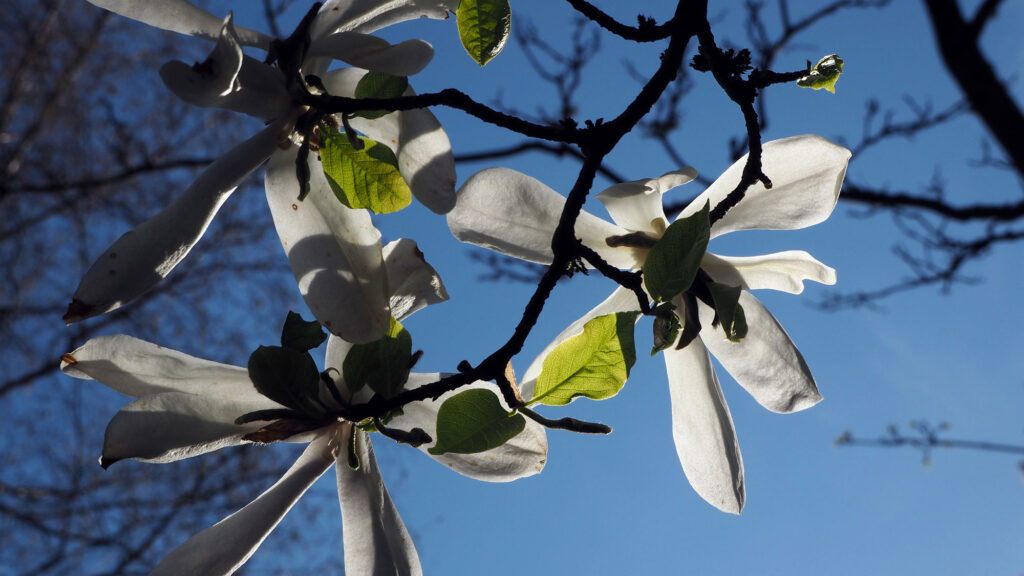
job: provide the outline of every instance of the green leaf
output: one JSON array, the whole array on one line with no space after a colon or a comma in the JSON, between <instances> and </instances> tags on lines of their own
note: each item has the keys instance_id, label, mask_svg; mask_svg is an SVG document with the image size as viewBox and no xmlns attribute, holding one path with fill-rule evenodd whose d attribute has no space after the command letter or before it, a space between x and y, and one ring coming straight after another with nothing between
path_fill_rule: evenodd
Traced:
<instances>
[{"instance_id":1,"label":"green leaf","mask_svg":"<svg viewBox=\"0 0 1024 576\"><path fill-rule=\"evenodd\" d=\"M251 354L248 363L248 373L257 391L261 394L282 405L299 411L305 414L316 415L325 413L323 407L319 400L320 373L314 361L308 352L283 347L269 346L261 346Z\"/></svg>"},{"instance_id":2,"label":"green leaf","mask_svg":"<svg viewBox=\"0 0 1024 576\"><path fill-rule=\"evenodd\" d=\"M519 413L510 414L504 409L495 393L486 389L477 388L464 391L453 396L444 402L438 411L437 424L437 443L428 450L431 454L438 455L447 453L468 454L482 452L500 446L520 433L525 428L525 418Z\"/></svg>"},{"instance_id":3,"label":"green leaf","mask_svg":"<svg viewBox=\"0 0 1024 576\"><path fill-rule=\"evenodd\" d=\"M582 333L566 340L554 348L544 360L541 373L537 380L531 404L538 402L547 405L565 405L578 396L599 400L609 398L617 394L624 385L635 359L635 350L633 333L635 322L639 312L622 312L597 317L586 323Z\"/></svg>"},{"instance_id":4,"label":"green leaf","mask_svg":"<svg viewBox=\"0 0 1024 576\"><path fill-rule=\"evenodd\" d=\"M354 97L358 99L371 98L396 98L402 96L408 87L408 77L390 75L384 72L370 71L359 80L354 92ZM368 110L354 114L369 119L376 119L390 113L390 110Z\"/></svg>"},{"instance_id":5,"label":"green leaf","mask_svg":"<svg viewBox=\"0 0 1024 576\"><path fill-rule=\"evenodd\" d=\"M399 171L397 159L390 148L372 140L360 137L363 147L357 150L352 144L347 134L327 125L320 125L322 140L320 151L324 173L330 186L339 200L350 208L366 208L378 214L395 212L410 205L412 197L411 190Z\"/></svg>"},{"instance_id":6,"label":"green leaf","mask_svg":"<svg viewBox=\"0 0 1024 576\"><path fill-rule=\"evenodd\" d=\"M653 344L651 356L657 355L657 353L670 347L675 343L681 328L681 324L680 319L672 308L660 310L656 310L656 315L653 324ZM672 305L668 303L663 303L669 306Z\"/></svg>"},{"instance_id":7,"label":"green leaf","mask_svg":"<svg viewBox=\"0 0 1024 576\"><path fill-rule=\"evenodd\" d=\"M732 286L716 283L710 283L709 289L713 299L718 318L728 339L734 342L742 341L747 332L747 326L743 310L738 302L742 289L737 286Z\"/></svg>"},{"instance_id":8,"label":"green leaf","mask_svg":"<svg viewBox=\"0 0 1024 576\"><path fill-rule=\"evenodd\" d=\"M401 391L408 378L412 353L412 339L408 331L392 317L388 332L381 338L372 342L354 345L343 362L343 372L345 383L353 394L367 385L379 395L389 398Z\"/></svg>"},{"instance_id":9,"label":"green leaf","mask_svg":"<svg viewBox=\"0 0 1024 576\"><path fill-rule=\"evenodd\" d=\"M462 0L457 11L457 23L461 42L467 52L479 65L484 66L503 49L510 34L511 22L511 9L508 0Z\"/></svg>"},{"instance_id":10,"label":"green leaf","mask_svg":"<svg viewBox=\"0 0 1024 576\"><path fill-rule=\"evenodd\" d=\"M317 321L306 321L297 313L289 311L282 331L281 342L283 347L305 352L318 347L327 339L327 335Z\"/></svg>"},{"instance_id":11,"label":"green leaf","mask_svg":"<svg viewBox=\"0 0 1024 576\"><path fill-rule=\"evenodd\" d=\"M807 75L797 80L797 85L801 87L817 90L824 89L834 94L835 92L835 85L839 78L843 70L844 63L842 58L835 54L831 54L821 59L813 68L809 68Z\"/></svg>"},{"instance_id":12,"label":"green leaf","mask_svg":"<svg viewBox=\"0 0 1024 576\"><path fill-rule=\"evenodd\" d=\"M691 343L700 334L701 326L697 312L697 298L691 293L683 294L683 314L681 319L682 323L682 333L676 346L676 350L681 350Z\"/></svg>"},{"instance_id":13,"label":"green leaf","mask_svg":"<svg viewBox=\"0 0 1024 576\"><path fill-rule=\"evenodd\" d=\"M662 301L668 301L689 288L695 278L710 239L709 204L705 204L702 210L686 218L676 220L667 229L662 237L651 249L642 267L645 286L653 298Z\"/></svg>"}]
</instances>

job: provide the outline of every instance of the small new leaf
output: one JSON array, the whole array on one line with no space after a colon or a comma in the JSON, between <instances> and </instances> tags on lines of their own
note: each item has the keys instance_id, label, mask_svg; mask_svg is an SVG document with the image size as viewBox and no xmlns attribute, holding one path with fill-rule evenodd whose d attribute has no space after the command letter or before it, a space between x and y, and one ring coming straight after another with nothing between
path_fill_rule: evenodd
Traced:
<instances>
[{"instance_id":1,"label":"small new leaf","mask_svg":"<svg viewBox=\"0 0 1024 576\"><path fill-rule=\"evenodd\" d=\"M399 171L397 159L391 149L382 144L366 138L356 137L363 145L361 149L355 149L347 134L323 123L320 127L322 141L320 151L324 173L331 188L339 200L350 209L366 208L378 214L395 212L410 205L412 197L411 190Z\"/></svg>"},{"instance_id":2,"label":"small new leaf","mask_svg":"<svg viewBox=\"0 0 1024 576\"><path fill-rule=\"evenodd\" d=\"M468 54L482 67L499 54L509 38L511 26L511 10L508 0L462 0L457 10L457 24L461 42Z\"/></svg>"},{"instance_id":3,"label":"small new leaf","mask_svg":"<svg viewBox=\"0 0 1024 576\"><path fill-rule=\"evenodd\" d=\"M675 343L681 328L681 323L677 314L671 309L667 309L662 311L658 311L653 323L653 346L651 352L651 356L657 355L657 353L670 347Z\"/></svg>"},{"instance_id":4,"label":"small new leaf","mask_svg":"<svg viewBox=\"0 0 1024 576\"><path fill-rule=\"evenodd\" d=\"M396 98L402 96L408 87L408 77L391 75L384 72L370 71L361 78L354 91L354 97L358 99L371 98ZM387 110L366 110L355 114L368 119L379 118L391 112Z\"/></svg>"},{"instance_id":5,"label":"small new leaf","mask_svg":"<svg viewBox=\"0 0 1024 576\"><path fill-rule=\"evenodd\" d=\"M345 383L353 394L367 385L379 395L389 398L401 391L408 378L412 353L412 343L411 334L392 317L388 331L382 338L369 343L354 345L343 362L343 372Z\"/></svg>"},{"instance_id":6,"label":"small new leaf","mask_svg":"<svg viewBox=\"0 0 1024 576\"><path fill-rule=\"evenodd\" d=\"M582 333L566 340L553 349L545 359L530 404L537 403L554 406L566 405L579 395L595 400L602 400L616 395L624 385L635 359L635 349L633 331L639 312L622 312L597 317L586 323Z\"/></svg>"},{"instance_id":7,"label":"small new leaf","mask_svg":"<svg viewBox=\"0 0 1024 576\"><path fill-rule=\"evenodd\" d=\"M824 89L834 94L835 92L835 85L839 78L843 70L843 59L834 53L823 58L811 69L810 67L807 75L797 80L797 85L801 87L817 90Z\"/></svg>"},{"instance_id":8,"label":"small new leaf","mask_svg":"<svg viewBox=\"0 0 1024 576\"><path fill-rule=\"evenodd\" d=\"M447 453L468 454L483 452L500 446L520 433L525 427L525 419L520 413L510 414L504 409L495 393L489 390L477 388L464 391L453 396L444 402L438 412L436 432L438 442L427 451L435 456Z\"/></svg>"},{"instance_id":9,"label":"small new leaf","mask_svg":"<svg viewBox=\"0 0 1024 576\"><path fill-rule=\"evenodd\" d=\"M689 288L697 274L710 238L709 203L702 210L686 218L678 219L669 226L660 240L651 249L642 267L645 286L652 297L660 301L668 301Z\"/></svg>"},{"instance_id":10,"label":"small new leaf","mask_svg":"<svg viewBox=\"0 0 1024 576\"><path fill-rule=\"evenodd\" d=\"M269 346L261 346L251 354L248 363L249 376L258 392L274 401L307 415L318 415L324 412L318 397L320 381L320 374L315 363L308 352L283 347Z\"/></svg>"},{"instance_id":11,"label":"small new leaf","mask_svg":"<svg viewBox=\"0 0 1024 576\"><path fill-rule=\"evenodd\" d=\"M740 287L715 283L711 283L709 287L715 306L718 319L729 341L740 342L747 334L747 326L744 312L738 301L742 291Z\"/></svg>"},{"instance_id":12,"label":"small new leaf","mask_svg":"<svg viewBox=\"0 0 1024 576\"><path fill-rule=\"evenodd\" d=\"M317 321L304 321L301 316L293 311L289 311L281 335L281 343L283 347L293 349L304 353L318 347L327 339L327 335Z\"/></svg>"}]
</instances>

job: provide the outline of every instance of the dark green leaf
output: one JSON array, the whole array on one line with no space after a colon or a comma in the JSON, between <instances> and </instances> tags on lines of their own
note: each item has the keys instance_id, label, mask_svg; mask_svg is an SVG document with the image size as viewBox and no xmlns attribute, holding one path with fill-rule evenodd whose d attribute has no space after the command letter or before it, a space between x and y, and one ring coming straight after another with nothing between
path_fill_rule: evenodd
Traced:
<instances>
[{"instance_id":1,"label":"dark green leaf","mask_svg":"<svg viewBox=\"0 0 1024 576\"><path fill-rule=\"evenodd\" d=\"M411 190L399 171L397 160L392 150L383 144L364 138L356 139L364 145L360 150L354 147L347 134L326 125L320 125L322 141L320 151L324 173L330 186L339 200L350 208L366 208L378 214L394 212L410 205L412 197Z\"/></svg>"},{"instance_id":2,"label":"dark green leaf","mask_svg":"<svg viewBox=\"0 0 1024 576\"><path fill-rule=\"evenodd\" d=\"M734 342L739 342L746 336L747 327L743 310L738 301L743 289L739 287L715 283L711 283L708 287L713 298L718 319L722 326L728 339Z\"/></svg>"},{"instance_id":3,"label":"dark green leaf","mask_svg":"<svg viewBox=\"0 0 1024 576\"><path fill-rule=\"evenodd\" d=\"M683 297L683 314L681 319L682 323L682 334L679 339L676 349L683 349L693 341L700 333L701 327L697 312L697 298L691 293L686 293Z\"/></svg>"},{"instance_id":4,"label":"dark green leaf","mask_svg":"<svg viewBox=\"0 0 1024 576\"><path fill-rule=\"evenodd\" d=\"M537 380L531 404L538 402L547 405L565 405L578 396L599 400L614 396L621 390L635 361L635 352L633 332L638 312L622 312L597 317L586 323L582 333L566 340L554 348L543 361L542 371Z\"/></svg>"},{"instance_id":5,"label":"dark green leaf","mask_svg":"<svg viewBox=\"0 0 1024 576\"><path fill-rule=\"evenodd\" d=\"M681 328L681 323L679 317L671 308L660 312L656 315L653 324L653 344L651 356L672 346L675 342Z\"/></svg>"},{"instance_id":6,"label":"dark green leaf","mask_svg":"<svg viewBox=\"0 0 1024 576\"><path fill-rule=\"evenodd\" d=\"M479 65L483 66L497 55L503 48L510 34L511 24L511 10L508 0L462 0L457 11L457 23L461 42L468 53Z\"/></svg>"},{"instance_id":7,"label":"dark green leaf","mask_svg":"<svg viewBox=\"0 0 1024 576\"><path fill-rule=\"evenodd\" d=\"M306 414L316 415L324 412L318 398L320 374L315 363L309 353L289 348L270 346L261 346L251 354L248 363L249 376L258 392L276 402Z\"/></svg>"},{"instance_id":8,"label":"dark green leaf","mask_svg":"<svg viewBox=\"0 0 1024 576\"><path fill-rule=\"evenodd\" d=\"M366 385L385 398L389 398L401 391L408 377L412 352L412 339L409 333L402 325L392 318L388 332L381 338L372 342L354 345L343 362L344 381L352 395Z\"/></svg>"},{"instance_id":9,"label":"dark green leaf","mask_svg":"<svg viewBox=\"0 0 1024 576\"><path fill-rule=\"evenodd\" d=\"M436 444L428 450L431 454L438 455L449 453L468 454L482 452L500 446L520 433L525 428L525 418L520 414L509 414L502 406L496 394L488 389L470 389L457 394L446 400L438 411Z\"/></svg>"},{"instance_id":10,"label":"dark green leaf","mask_svg":"<svg viewBox=\"0 0 1024 576\"><path fill-rule=\"evenodd\" d=\"M660 240L651 249L642 267L645 286L653 298L662 301L668 301L689 288L695 278L710 239L709 204L706 204L702 210L686 218L678 219L669 226Z\"/></svg>"},{"instance_id":11,"label":"dark green leaf","mask_svg":"<svg viewBox=\"0 0 1024 576\"><path fill-rule=\"evenodd\" d=\"M281 342L283 347L305 352L318 347L327 339L327 335L317 321L306 321L297 313L289 311L282 331Z\"/></svg>"},{"instance_id":12,"label":"dark green leaf","mask_svg":"<svg viewBox=\"0 0 1024 576\"><path fill-rule=\"evenodd\" d=\"M354 97L358 99L373 98L394 98L402 96L408 87L408 77L390 75L384 72L370 71L360 79L355 89ZM369 119L377 119L391 112L387 110L369 110L356 113L356 115Z\"/></svg>"}]
</instances>

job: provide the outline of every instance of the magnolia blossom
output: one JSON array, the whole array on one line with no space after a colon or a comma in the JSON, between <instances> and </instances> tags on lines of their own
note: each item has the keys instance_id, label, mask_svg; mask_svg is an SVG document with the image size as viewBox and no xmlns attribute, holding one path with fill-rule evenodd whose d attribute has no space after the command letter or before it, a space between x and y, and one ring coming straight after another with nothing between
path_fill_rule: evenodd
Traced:
<instances>
[{"instance_id":1,"label":"magnolia blossom","mask_svg":"<svg viewBox=\"0 0 1024 576\"><path fill-rule=\"evenodd\" d=\"M705 253L700 268L716 282L743 288L739 299L749 328L743 341L731 342L715 321L715 309L695 300L701 329L698 337L681 349L671 346L664 351L672 405L673 433L679 459L690 483L705 500L724 511L740 513L745 497L743 465L732 420L708 352L763 406L775 412L788 413L811 407L822 399L805 361L780 324L748 290L769 289L802 293L804 279L834 285L835 272L803 251L789 251L752 257L732 257ZM763 167L775 186L769 190L759 183L747 189L745 197L711 227L711 238L744 229L795 230L822 222L831 214L839 193L851 152L816 136L800 136L766 143L763 148ZM456 238L526 260L548 264L552 260L551 241L565 198L535 179L507 169L494 168L476 174L460 189L457 207L447 215L449 225ZM653 179L617 184L598 195L615 223L582 212L574 229L578 237L615 267L641 269L652 242L629 246L608 239L637 233L654 242L662 236L669 224L663 210L662 194L697 177L691 168ZM611 296L561 333L524 374L523 397L530 396L545 357L558 344L582 332L585 322L604 314L640 310L635 295L621 286ZM682 211L680 218L719 204L739 183L746 157L739 160ZM681 319L685 315L687 303L682 294L672 300Z\"/></svg>"},{"instance_id":2,"label":"magnolia blossom","mask_svg":"<svg viewBox=\"0 0 1024 576\"><path fill-rule=\"evenodd\" d=\"M350 210L335 200L318 163L310 161L312 197L300 202L295 171L296 144L295 123L306 110L291 98L281 70L242 53L242 46L271 50L271 39L263 34L235 26L230 14L223 21L183 0L140 2L132 0L92 0L93 4L153 26L214 41L214 49L203 63L168 62L159 73L170 90L191 104L229 109L266 120L269 126L215 160L172 205L118 239L86 272L64 317L68 324L112 310L144 293L169 274L200 239L223 203L246 177L270 159L266 192L275 222L304 298L316 316L332 333L354 342L373 341L385 332L390 318L382 268L380 235L365 210ZM310 23L310 42L300 73L319 76L329 94L352 97L359 79L370 69L406 77L421 71L431 59L434 51L427 42L412 40L393 45L368 33L390 24L424 16L443 19L451 8L449 0L424 0L383 3L369 0L328 0ZM426 108L388 114L376 120L353 118L350 126L394 150L400 171L418 200L436 213L446 213L454 204L454 163L448 138L435 117ZM356 66L327 72L334 59Z\"/></svg>"},{"instance_id":3,"label":"magnolia blossom","mask_svg":"<svg viewBox=\"0 0 1024 576\"><path fill-rule=\"evenodd\" d=\"M235 424L237 417L257 411L286 408L255 391L246 369L204 360L124 335L95 338L63 358L62 370L73 377L93 379L137 399L120 410L107 427L101 462L105 467L125 457L151 462L169 462L244 443L267 422ZM284 441L309 443L303 454L278 482L241 510L196 535L165 557L153 575L225 575L233 573L249 558L298 499L333 464L336 470L344 533L345 570L347 574L422 574L414 545L385 488L375 460L369 434L349 421L328 420L310 430L306 425ZM503 482L538 473L546 461L547 444L544 428L530 420L523 431L504 445L479 454L429 454L430 442L419 449L462 475L486 481ZM399 321L426 305L447 299L443 284L410 240L390 243L384 250L392 307ZM454 391L437 400L410 403L387 425L400 430L422 429L436 441L437 409ZM343 361L351 345L332 335L327 345L326 373L336 375L335 387L344 397L353 398L341 377ZM439 379L441 374L410 374L405 386L408 390ZM320 391L321 402L338 407L327 389ZM353 445L359 468L350 465L350 449ZM485 382L476 382L471 387L487 387Z\"/></svg>"}]
</instances>

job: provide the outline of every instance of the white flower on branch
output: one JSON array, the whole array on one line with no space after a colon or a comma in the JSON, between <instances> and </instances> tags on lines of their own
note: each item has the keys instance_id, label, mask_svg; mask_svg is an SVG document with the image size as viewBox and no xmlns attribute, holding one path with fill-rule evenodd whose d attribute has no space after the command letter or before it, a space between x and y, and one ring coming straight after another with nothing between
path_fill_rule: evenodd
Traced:
<instances>
[{"instance_id":1,"label":"white flower on branch","mask_svg":"<svg viewBox=\"0 0 1024 576\"><path fill-rule=\"evenodd\" d=\"M171 462L229 446L277 440L308 443L308 447L281 479L247 506L193 537L166 556L152 574L229 575L246 562L297 500L333 464L336 469L344 535L345 571L349 574L385 574L414 575L422 573L415 547L382 481L367 431L342 418L278 419L269 425L264 421L235 424L240 416L266 410L284 411L289 408L257 392L246 368L204 360L124 335L95 338L63 358L61 369L73 377L97 380L113 389L136 399L118 412L107 427L101 462L105 467L126 457L149 462ZM433 455L426 451L434 442L419 446L426 454L461 474L484 481L503 482L539 473L546 461L547 443L544 428L529 420L521 432L503 445L481 453ZM391 307L398 321L429 304L448 299L443 284L410 240L398 240L384 248ZM436 440L436 414L451 392L438 399L408 403L387 427L407 431L419 428ZM331 335L327 349L326 374L339 374L351 344ZM441 374L409 374L405 390L438 380ZM318 394L322 404L338 408L325 382ZM346 392L343 381L335 380L336 392L358 401ZM469 388L494 387L484 382L475 382Z\"/></svg>"},{"instance_id":2,"label":"white flower on branch","mask_svg":"<svg viewBox=\"0 0 1024 576\"><path fill-rule=\"evenodd\" d=\"M235 27L230 15L222 21L185 1L139 2L120 0L95 0L93 4L157 27L217 41L206 61L192 65L171 61L160 70L164 82L175 94L194 105L224 108L265 119L272 124L214 161L172 204L119 239L99 257L83 277L64 318L68 324L114 310L150 289L172 271L198 242L224 202L247 176L270 159L266 191L279 233L304 297L316 316L333 334L357 342L377 339L387 329L389 314L382 268L380 236L365 210L351 210L335 200L318 165L310 164L312 201L300 201L296 169L296 122L307 110L292 99L281 69L243 54L242 45L272 50L271 38L257 32ZM422 70L434 54L428 43L416 39L394 45L368 34L385 25L423 16L445 18L450 4L443 0L409 2L327 2L311 20L306 57L299 66L300 74L319 76L330 95L353 97L357 81L370 70L406 77ZM400 172L417 198L432 211L445 214L454 204L454 163L448 138L435 117L425 108L387 114L377 119L353 118L350 126L394 150ZM335 59L357 66L326 72ZM313 255L308 248L329 246L327 256Z\"/></svg>"},{"instance_id":3,"label":"white flower on branch","mask_svg":"<svg viewBox=\"0 0 1024 576\"><path fill-rule=\"evenodd\" d=\"M680 349L672 341L664 352L672 403L673 433L679 459L692 486L706 501L727 512L740 513L745 499L743 465L733 423L708 352L765 408L784 414L808 408L822 399L804 359L781 326L748 290L771 289L800 294L804 279L834 285L835 272L803 251L789 251L752 257L731 257L705 253L699 268L715 282L743 288L739 298L749 328L739 342L728 339L716 319L716 310L699 299L676 296L672 301L681 319L693 304L700 324L699 336ZM758 182L747 189L743 199L710 227L710 238L744 229L791 230L804 228L827 220L836 203L851 153L817 136L800 136L766 143L763 148L762 165L774 184L770 190ZM564 205L564 197L533 178L508 169L494 168L474 174L460 190L456 208L447 215L450 229L458 239L532 262L550 263L553 257L551 239ZM575 226L576 237L615 267L639 271L653 243L660 239L670 224L663 211L662 194L697 177L693 169L684 169L655 179L616 184L598 195L615 223L581 212ZM602 315L641 310L633 292L619 286L610 297L562 332L532 364L523 377L523 397L530 396L546 355L564 340L581 333L587 321ZM683 218L719 204L740 182L746 156L734 164L681 212ZM638 241L615 241L627 237Z\"/></svg>"}]
</instances>

